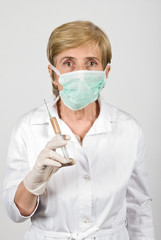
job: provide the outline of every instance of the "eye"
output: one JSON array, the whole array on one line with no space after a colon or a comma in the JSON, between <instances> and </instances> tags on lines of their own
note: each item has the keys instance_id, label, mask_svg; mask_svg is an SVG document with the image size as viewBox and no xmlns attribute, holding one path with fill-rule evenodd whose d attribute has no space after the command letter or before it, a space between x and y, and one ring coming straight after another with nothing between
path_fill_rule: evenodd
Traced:
<instances>
[{"instance_id":1,"label":"eye","mask_svg":"<svg viewBox=\"0 0 161 240\"><path fill-rule=\"evenodd\" d=\"M89 61L88 64L89 67L92 67L98 64L97 63L96 61Z\"/></svg>"},{"instance_id":2,"label":"eye","mask_svg":"<svg viewBox=\"0 0 161 240\"><path fill-rule=\"evenodd\" d=\"M72 62L70 61L65 61L63 64L66 66L70 67L73 66Z\"/></svg>"}]
</instances>

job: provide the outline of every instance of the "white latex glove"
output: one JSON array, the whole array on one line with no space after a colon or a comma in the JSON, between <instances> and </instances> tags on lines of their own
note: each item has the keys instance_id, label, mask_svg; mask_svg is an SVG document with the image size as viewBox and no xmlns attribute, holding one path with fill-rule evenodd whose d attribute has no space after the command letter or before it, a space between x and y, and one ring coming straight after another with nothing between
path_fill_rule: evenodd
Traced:
<instances>
[{"instance_id":1,"label":"white latex glove","mask_svg":"<svg viewBox=\"0 0 161 240\"><path fill-rule=\"evenodd\" d=\"M72 162L68 163L66 159L62 156L56 152L56 149L66 145L68 140L70 139L70 135L63 135L64 140L59 138L61 137L56 136L49 142L47 144L43 150L40 153L33 168L24 179L23 183L27 189L27 190L36 195L38 195L42 194L45 190L47 184L52 174L58 171L58 170L62 165L63 163L63 166L69 166L73 165L75 162L72 158Z\"/></svg>"}]
</instances>

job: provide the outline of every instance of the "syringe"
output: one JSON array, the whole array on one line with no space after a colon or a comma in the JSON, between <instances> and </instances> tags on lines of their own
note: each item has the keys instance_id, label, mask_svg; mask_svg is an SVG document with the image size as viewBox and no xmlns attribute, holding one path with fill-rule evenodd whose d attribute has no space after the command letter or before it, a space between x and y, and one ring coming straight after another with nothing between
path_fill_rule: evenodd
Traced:
<instances>
[{"instance_id":1,"label":"syringe","mask_svg":"<svg viewBox=\"0 0 161 240\"><path fill-rule=\"evenodd\" d=\"M52 117L52 116L49 110L46 102L44 98L44 100L45 104L49 115L50 121L54 130L55 134L61 139L63 139L63 136L62 136L60 128L57 120L56 117ZM72 159L70 159L68 154L67 151L66 146L65 146L61 148L63 153L63 156L67 159L67 163L73 162L72 161Z\"/></svg>"}]
</instances>

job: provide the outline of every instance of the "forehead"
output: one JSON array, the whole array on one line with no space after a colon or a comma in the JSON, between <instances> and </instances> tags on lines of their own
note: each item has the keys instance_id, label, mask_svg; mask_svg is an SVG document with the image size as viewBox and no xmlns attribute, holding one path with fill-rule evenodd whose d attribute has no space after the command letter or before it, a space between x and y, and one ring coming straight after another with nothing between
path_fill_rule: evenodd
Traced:
<instances>
[{"instance_id":1,"label":"forehead","mask_svg":"<svg viewBox=\"0 0 161 240\"><path fill-rule=\"evenodd\" d=\"M96 43L92 42L92 43L85 44L78 47L65 50L57 55L56 60L58 61L65 57L72 57L77 59L81 59L89 57L95 57L101 60L101 52L99 47Z\"/></svg>"}]
</instances>

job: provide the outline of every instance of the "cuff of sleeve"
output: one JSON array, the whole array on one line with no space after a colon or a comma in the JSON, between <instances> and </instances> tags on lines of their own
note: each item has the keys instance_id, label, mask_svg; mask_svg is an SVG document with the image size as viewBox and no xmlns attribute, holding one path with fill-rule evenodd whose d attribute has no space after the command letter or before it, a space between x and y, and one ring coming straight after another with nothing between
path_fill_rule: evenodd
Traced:
<instances>
[{"instance_id":1,"label":"cuff of sleeve","mask_svg":"<svg viewBox=\"0 0 161 240\"><path fill-rule=\"evenodd\" d=\"M28 216L23 216L20 212L14 201L16 191L17 191L18 186L14 187L8 191L12 191L10 192L9 201L9 209L7 206L7 210L9 215L14 222L23 222L28 219L32 217L36 211L39 205L39 197L38 197L36 206L33 212Z\"/></svg>"}]
</instances>

